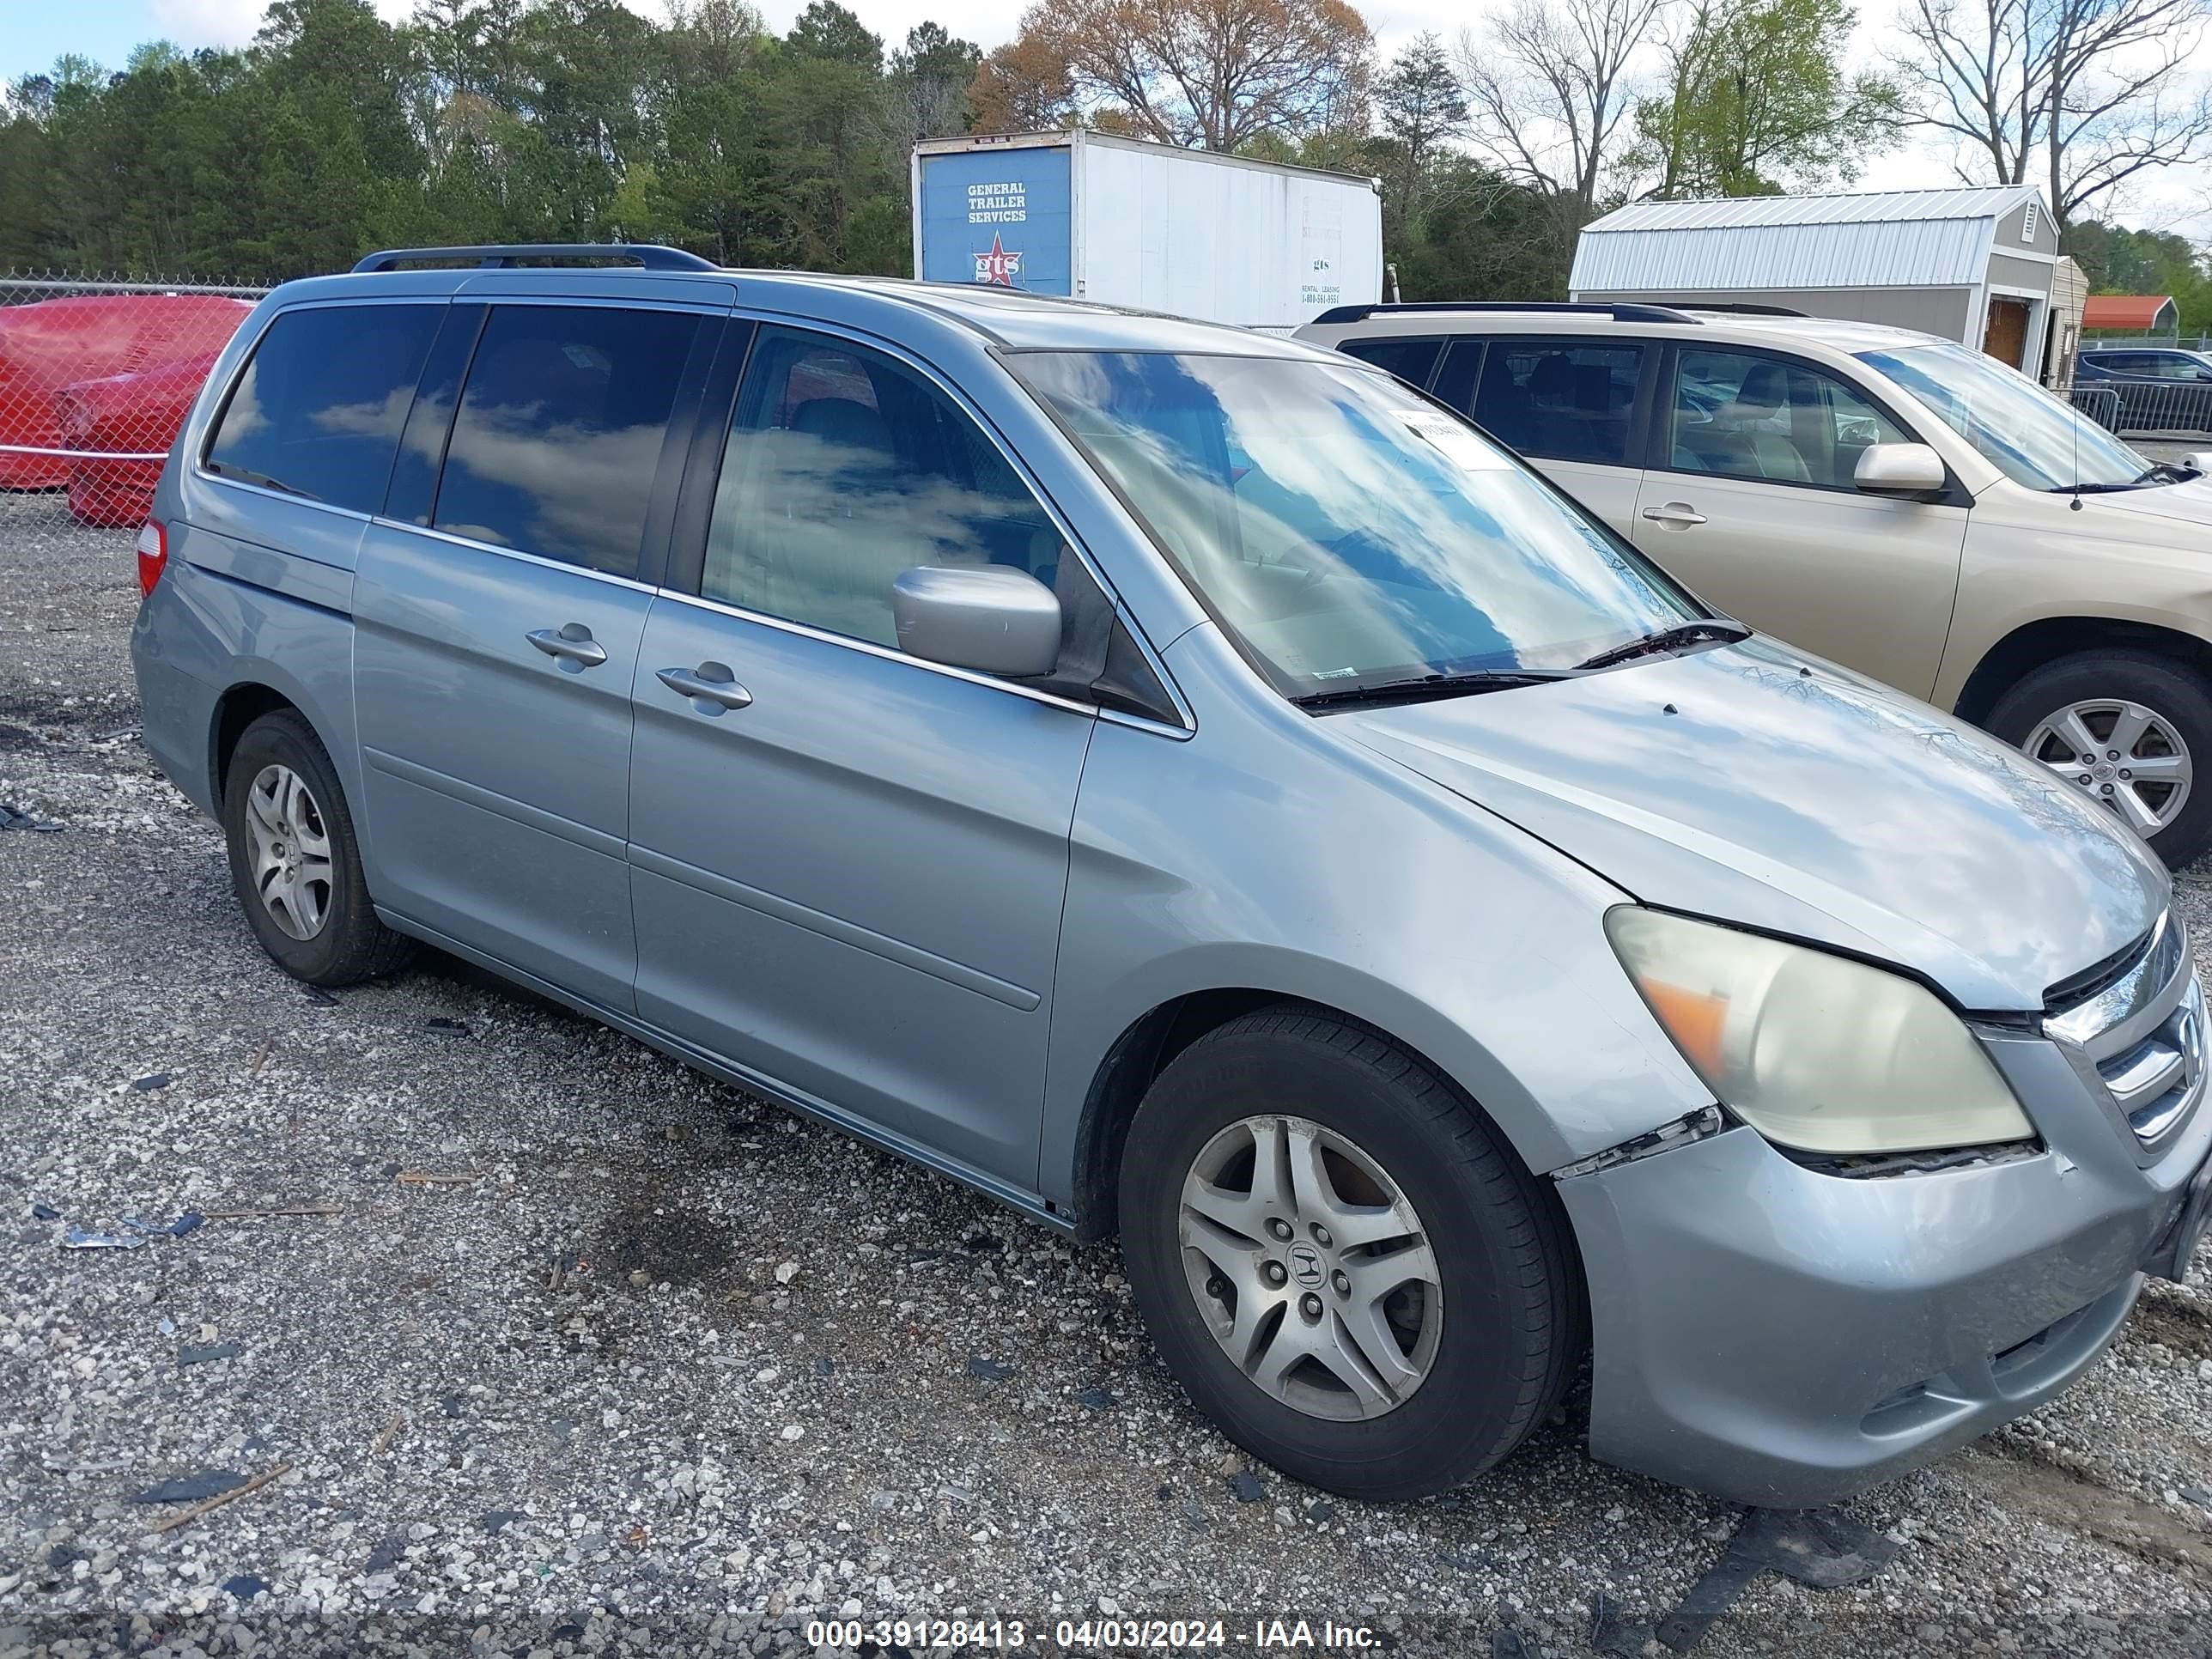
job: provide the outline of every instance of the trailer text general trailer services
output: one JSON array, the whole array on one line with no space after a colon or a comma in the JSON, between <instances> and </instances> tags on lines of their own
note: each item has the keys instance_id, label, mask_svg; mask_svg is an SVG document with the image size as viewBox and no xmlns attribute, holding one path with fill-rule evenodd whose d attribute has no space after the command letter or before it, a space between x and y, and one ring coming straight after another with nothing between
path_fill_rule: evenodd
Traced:
<instances>
[{"instance_id":1,"label":"trailer text general trailer services","mask_svg":"<svg viewBox=\"0 0 2212 1659\"><path fill-rule=\"evenodd\" d=\"M1076 131L925 141L913 151L915 276L928 281L1002 286L1283 332L1337 305L1381 301L1383 278L1378 182L1370 179Z\"/></svg>"}]
</instances>

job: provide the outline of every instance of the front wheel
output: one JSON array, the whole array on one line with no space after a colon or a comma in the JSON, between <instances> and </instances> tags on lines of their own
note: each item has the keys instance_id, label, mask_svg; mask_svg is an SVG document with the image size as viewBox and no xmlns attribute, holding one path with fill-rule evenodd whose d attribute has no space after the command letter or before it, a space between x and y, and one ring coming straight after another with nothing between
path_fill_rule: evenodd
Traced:
<instances>
[{"instance_id":1,"label":"front wheel","mask_svg":"<svg viewBox=\"0 0 2212 1659\"><path fill-rule=\"evenodd\" d=\"M1579 1344L1579 1282L1558 1211L1479 1113L1420 1060L1366 1028L1288 1005L1237 1018L1201 1038L1174 1060L1149 1090L1130 1128L1120 1179L1121 1241L1133 1288L1157 1345L1193 1399L1236 1443L1302 1481L1361 1499L1403 1500L1445 1489L1499 1462L1557 1402Z\"/></svg>"},{"instance_id":2,"label":"front wheel","mask_svg":"<svg viewBox=\"0 0 2212 1659\"><path fill-rule=\"evenodd\" d=\"M2212 694L2201 674L2180 663L2148 652L2114 650L2074 653L2026 675L1999 700L1986 724L1993 734L2016 745L2136 833L2172 869L2181 868L2212 843L2212 773L2202 785L2194 779L2197 759L2212 765Z\"/></svg>"}]
</instances>

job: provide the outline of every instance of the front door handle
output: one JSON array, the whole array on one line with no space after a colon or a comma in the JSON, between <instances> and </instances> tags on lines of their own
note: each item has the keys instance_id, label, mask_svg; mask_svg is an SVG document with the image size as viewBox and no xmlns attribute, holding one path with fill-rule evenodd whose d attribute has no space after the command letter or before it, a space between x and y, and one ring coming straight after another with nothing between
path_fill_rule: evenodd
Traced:
<instances>
[{"instance_id":1,"label":"front door handle","mask_svg":"<svg viewBox=\"0 0 2212 1659\"><path fill-rule=\"evenodd\" d=\"M702 662L696 669L666 668L657 672L657 678L672 690L690 700L696 712L718 717L722 711L746 708L753 701L750 692L735 680L731 670L720 662Z\"/></svg>"},{"instance_id":2,"label":"front door handle","mask_svg":"<svg viewBox=\"0 0 2212 1659\"><path fill-rule=\"evenodd\" d=\"M541 652L557 659L564 669L574 672L607 662L607 650L593 640L590 629L583 623L571 622L556 629L545 629L531 631L525 637Z\"/></svg>"},{"instance_id":3,"label":"front door handle","mask_svg":"<svg viewBox=\"0 0 2212 1659\"><path fill-rule=\"evenodd\" d=\"M1707 519L1686 502L1671 501L1663 504L1642 509L1641 515L1644 519L1674 527L1687 527L1707 523Z\"/></svg>"}]
</instances>

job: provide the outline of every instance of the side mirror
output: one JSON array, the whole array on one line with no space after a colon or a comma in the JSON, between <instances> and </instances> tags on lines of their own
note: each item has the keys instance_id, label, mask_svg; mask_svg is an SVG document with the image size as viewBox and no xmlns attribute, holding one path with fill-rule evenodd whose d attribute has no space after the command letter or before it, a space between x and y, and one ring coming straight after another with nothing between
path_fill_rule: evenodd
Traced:
<instances>
[{"instance_id":1,"label":"side mirror","mask_svg":"<svg viewBox=\"0 0 2212 1659\"><path fill-rule=\"evenodd\" d=\"M1940 455L1927 445L1914 443L1874 444L1863 451L1855 468L1854 482L1858 490L1884 495L1912 496L1941 492L1947 482L1947 470Z\"/></svg>"},{"instance_id":2,"label":"side mirror","mask_svg":"<svg viewBox=\"0 0 2212 1659\"><path fill-rule=\"evenodd\" d=\"M2199 451L2184 454L2179 464L2206 477L2212 477L2212 451Z\"/></svg>"},{"instance_id":3,"label":"side mirror","mask_svg":"<svg viewBox=\"0 0 2212 1659\"><path fill-rule=\"evenodd\" d=\"M1050 674L1058 665L1062 629L1060 605L1053 592L1025 572L1002 565L967 568L915 567L902 572L893 583L892 605L898 644L902 650L927 660L1011 678L1033 678Z\"/></svg>"}]
</instances>

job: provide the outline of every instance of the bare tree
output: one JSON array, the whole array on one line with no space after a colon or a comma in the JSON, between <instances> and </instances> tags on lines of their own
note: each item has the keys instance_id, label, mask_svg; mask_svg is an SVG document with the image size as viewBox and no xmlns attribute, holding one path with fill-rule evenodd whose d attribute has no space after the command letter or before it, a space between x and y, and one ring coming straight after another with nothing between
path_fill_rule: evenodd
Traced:
<instances>
[{"instance_id":1,"label":"bare tree","mask_svg":"<svg viewBox=\"0 0 2212 1659\"><path fill-rule=\"evenodd\" d=\"M1262 135L1295 136L1333 128L1363 128L1373 44L1364 18L1346 0L1039 0L1023 16L1019 34L1003 54L1025 53L1062 66L1079 103L1104 126L1167 143L1228 152ZM1050 80L1032 69L1024 79L1031 85Z\"/></svg>"},{"instance_id":2,"label":"bare tree","mask_svg":"<svg viewBox=\"0 0 2212 1659\"><path fill-rule=\"evenodd\" d=\"M1911 0L1900 23L1910 46L1895 59L1895 71L1917 95L1917 123L1959 141L1961 179L2041 184L2062 226L2143 171L2193 161L2212 151L2212 92L2191 79L2203 60L2212 0Z\"/></svg>"},{"instance_id":3,"label":"bare tree","mask_svg":"<svg viewBox=\"0 0 2212 1659\"><path fill-rule=\"evenodd\" d=\"M1547 202L1559 246L1565 248L1594 213L1600 190L1629 136L1625 122L1634 103L1630 66L1653 39L1664 0L1512 0L1481 33L1462 32L1456 53L1472 114L1475 147L1505 176L1535 191Z\"/></svg>"}]
</instances>

